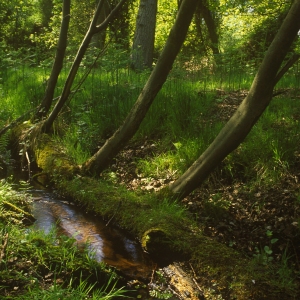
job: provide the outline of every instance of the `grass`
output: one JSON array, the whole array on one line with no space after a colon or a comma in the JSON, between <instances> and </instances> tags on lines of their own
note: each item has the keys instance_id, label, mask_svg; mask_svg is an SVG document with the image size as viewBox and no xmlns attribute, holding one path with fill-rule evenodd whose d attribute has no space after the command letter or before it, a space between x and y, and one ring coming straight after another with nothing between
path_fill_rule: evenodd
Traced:
<instances>
[{"instance_id":1,"label":"grass","mask_svg":"<svg viewBox=\"0 0 300 300\"><path fill-rule=\"evenodd\" d=\"M251 67L243 69L225 57L224 63L215 74L196 64L190 65L188 70L184 71L178 59L169 77L154 102L134 139L149 139L159 140L161 152L151 159L147 157L138 162L138 171L146 176L158 178L180 176L206 148L216 136L224 123L212 116L212 108L217 103L215 89L233 90L249 88L253 76ZM80 164L90 157L121 124L138 96L149 74L148 72L137 74L126 68L128 61L126 54L116 49L101 58L98 64L99 68L93 70L78 92L74 95L62 115L60 128L63 128L64 135L59 137L61 143L65 145L68 153L76 163ZM223 169L230 176L243 172L244 180L257 180L271 183L278 180L281 176L293 163L294 155L299 143L299 125L298 118L300 111L296 98L283 96L275 98L242 145L225 159ZM30 107L35 107L42 97L50 67L32 68L20 63L11 62L12 68L2 72L1 90L4 96L0 115L2 120L10 120L23 113ZM297 82L297 66L279 82L279 87L293 87ZM60 94L66 73L65 69L58 83L56 95ZM74 86L79 82L85 71L85 67L80 72Z\"/></svg>"},{"instance_id":2,"label":"grass","mask_svg":"<svg viewBox=\"0 0 300 300\"><path fill-rule=\"evenodd\" d=\"M19 299L25 300L28 299L32 299L41 300L39 299L48 300L54 300L58 299L75 300L87 299L98 300L106 300L118 298L118 297L127 298L124 294L125 290L116 287L116 281L112 286L113 277L110 277L107 285L102 288L98 289L94 288L96 284L89 284L85 279L84 281L80 280L79 284L74 289L72 279L67 286L68 287L63 287L54 283L50 288L46 290L42 290L38 288L34 288L26 294L21 296Z\"/></svg>"},{"instance_id":3,"label":"grass","mask_svg":"<svg viewBox=\"0 0 300 300\"><path fill-rule=\"evenodd\" d=\"M163 178L174 179L184 172L205 149L219 132L225 122L213 115L215 106L225 100L216 95L216 89L230 91L249 88L253 75L251 69L242 71L229 64L216 74L211 74L206 70L195 70L183 72L180 68L174 68L167 81L158 95L134 139L138 141L149 139L156 142L158 151L138 161L137 172L146 178ZM98 149L122 122L139 94L148 76L147 72L138 75L123 67L124 59L120 53L114 57L114 61L104 60L100 62L101 68L94 69L88 78L60 116L59 125L61 135L55 138L66 147L66 151L76 164L80 164ZM296 165L295 155L299 150L299 121L300 105L292 93L274 98L272 102L243 143L225 159L218 171L222 176L230 181L237 177L249 188L259 186L263 189L280 182L281 178L289 173L290 168ZM121 225L128 229L137 228L139 232L133 232L140 236L143 231L164 221L169 221L170 227L162 228L172 234L173 219L187 221L186 210L179 204L165 199L158 201L153 197L144 197L138 192L132 193L101 183L94 183L95 187L88 191L82 189L83 179L78 178L73 180L72 185L61 187L69 190L75 198L89 203L90 209L94 209L99 201L99 195L110 196L109 201L103 201L100 213L109 219L112 215L119 220ZM1 120L8 120L17 116L28 108L36 105L43 92L43 81L46 77L44 69L24 67L7 71L1 84L1 91L5 98L0 112ZM280 282L282 288L286 287L291 291L294 287L294 275L287 251L279 265L268 260L268 266L271 270L270 277ZM229 208L230 201L217 192L211 199L206 199L203 207L207 215L219 220ZM74 262L77 253L73 248L67 248L56 254L66 258L65 263L53 269L69 274L70 270L76 271L77 266ZM64 293L66 298L77 290L68 284L74 279L70 278L63 287L53 285L52 289L57 293ZM41 252L35 252L35 256L42 268L50 268L44 255L50 255L48 247ZM295 72L282 79L278 87L295 87ZM270 245L264 245L257 250L260 257L268 255ZM78 273L77 279L84 292L90 288ZM115 183L115 173L108 171L104 176ZM65 74L62 74L56 93L59 96ZM33 241L29 233L25 237L31 240L14 247L22 247ZM122 198L123 212L117 211ZM141 209L141 213L137 215L134 207ZM183 242L178 244L178 248L185 248ZM36 241L41 241L48 238L38 237ZM48 297L48 289L42 297ZM126 216L121 216L126 207ZM199 257L206 255L199 252ZM38 292L32 286L32 291Z\"/></svg>"},{"instance_id":4,"label":"grass","mask_svg":"<svg viewBox=\"0 0 300 300\"><path fill-rule=\"evenodd\" d=\"M2 180L0 184L0 209L1 213L0 224L1 257L0 266L0 298L11 299L83 299L87 298L96 299L112 299L118 296L125 297L125 290L117 286L118 276L111 270L101 263L92 260L86 250L82 252L78 250L74 243L74 239L71 239L65 236L58 236L54 229L47 234L24 225L24 213L21 211L29 211L30 197L24 192L17 192L13 190L11 185ZM21 210L19 211L8 209L7 204L8 201Z\"/></svg>"}]
</instances>

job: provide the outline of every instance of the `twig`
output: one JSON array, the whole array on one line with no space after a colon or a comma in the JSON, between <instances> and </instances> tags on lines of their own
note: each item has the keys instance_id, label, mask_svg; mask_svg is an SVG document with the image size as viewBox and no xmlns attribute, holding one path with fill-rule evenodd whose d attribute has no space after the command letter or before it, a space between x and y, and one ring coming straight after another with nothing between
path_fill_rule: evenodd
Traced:
<instances>
[{"instance_id":1,"label":"twig","mask_svg":"<svg viewBox=\"0 0 300 300\"><path fill-rule=\"evenodd\" d=\"M195 278L197 277L193 267L192 267L191 263L189 263L194 275L193 279L192 277L193 281L201 293L203 293L203 291L198 284Z\"/></svg>"},{"instance_id":2,"label":"twig","mask_svg":"<svg viewBox=\"0 0 300 300\"><path fill-rule=\"evenodd\" d=\"M13 209L13 210L23 214L25 216L31 220L35 220L35 219L32 214L29 213L25 211L13 204L7 201L3 200L2 202L3 204L8 206Z\"/></svg>"},{"instance_id":3,"label":"twig","mask_svg":"<svg viewBox=\"0 0 300 300\"><path fill-rule=\"evenodd\" d=\"M196 277L196 274L193 267L192 266L190 262L189 264L192 270L195 277Z\"/></svg>"},{"instance_id":4,"label":"twig","mask_svg":"<svg viewBox=\"0 0 300 300\"><path fill-rule=\"evenodd\" d=\"M275 78L275 86L283 76L297 61L300 57L300 55L296 53L294 53L291 57L281 69L277 74Z\"/></svg>"},{"instance_id":5,"label":"twig","mask_svg":"<svg viewBox=\"0 0 300 300\"><path fill-rule=\"evenodd\" d=\"M26 117L32 112L36 109L31 109L15 120L11 122L11 123L6 126L3 127L0 131L0 136L7 132L8 130L21 123L25 118Z\"/></svg>"},{"instance_id":6,"label":"twig","mask_svg":"<svg viewBox=\"0 0 300 300\"><path fill-rule=\"evenodd\" d=\"M198 284L195 278L193 276L193 281L201 293L203 293L203 291Z\"/></svg>"},{"instance_id":7,"label":"twig","mask_svg":"<svg viewBox=\"0 0 300 300\"><path fill-rule=\"evenodd\" d=\"M25 153L28 165L28 171L29 175L28 180L30 183L31 179L31 171L30 166L31 162L30 164L30 160L27 150Z\"/></svg>"},{"instance_id":8,"label":"twig","mask_svg":"<svg viewBox=\"0 0 300 300\"><path fill-rule=\"evenodd\" d=\"M169 288L174 295L175 295L180 299L184 300L184 299L181 294L177 293L174 289L172 289L170 285Z\"/></svg>"},{"instance_id":9,"label":"twig","mask_svg":"<svg viewBox=\"0 0 300 300\"><path fill-rule=\"evenodd\" d=\"M153 281L155 269L153 269L152 272L150 283L154 282Z\"/></svg>"}]
</instances>

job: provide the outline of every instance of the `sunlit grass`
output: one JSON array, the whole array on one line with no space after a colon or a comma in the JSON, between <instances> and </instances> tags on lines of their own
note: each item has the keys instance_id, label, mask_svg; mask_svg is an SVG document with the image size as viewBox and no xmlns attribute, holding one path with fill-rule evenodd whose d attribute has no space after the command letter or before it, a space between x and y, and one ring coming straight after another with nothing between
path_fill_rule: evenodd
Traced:
<instances>
[{"instance_id":1,"label":"sunlit grass","mask_svg":"<svg viewBox=\"0 0 300 300\"><path fill-rule=\"evenodd\" d=\"M229 91L249 88L254 75L251 68L241 69L229 60L213 72L208 68L195 71L183 71L181 64L176 64L169 77L159 93L141 125L134 139L159 139L161 144L166 145L164 150L153 158L140 161L138 167L140 172L148 176L163 177L172 174L177 176L184 172L205 149L216 136L223 125L211 115L211 108L216 100L216 89L223 89ZM83 162L103 144L123 122L142 89L149 75L148 71L138 74L125 67L128 59L124 53L117 51L110 53L99 62L99 68L93 69L76 94L72 96L61 116L64 135L60 136L61 141L66 147L69 154L79 164ZM286 98L275 98L269 107L241 146L225 160L223 166L230 176L234 176L236 167L244 169L244 178L256 177L272 179L280 178L280 173L284 172L293 162L293 153L296 149L299 138L298 132L299 126L297 118L300 110L296 101L287 96ZM1 117L7 121L36 106L42 98L50 67L32 68L24 66L17 66L7 72L1 86L4 96ZM281 80L279 86L293 87L297 82L296 69ZM67 70L65 68L60 77L56 91L56 96L61 93ZM86 71L85 67L79 72L72 89L73 91Z\"/></svg>"},{"instance_id":2,"label":"sunlit grass","mask_svg":"<svg viewBox=\"0 0 300 300\"><path fill-rule=\"evenodd\" d=\"M30 198L26 191L21 192L16 192L9 183L3 180L0 183L0 244L5 246L1 256L0 269L0 299L5 294L7 299L83 299L88 298L105 300L120 296L125 297L123 288L117 287L118 276L103 263L99 263L90 258L87 249L79 250L76 246L75 240L66 236L59 236L54 228L47 233L37 230L33 227L25 227L23 223L25 216L23 212L27 211L30 204ZM45 284L45 279L52 284ZM7 205L8 202L12 204Z\"/></svg>"}]
</instances>

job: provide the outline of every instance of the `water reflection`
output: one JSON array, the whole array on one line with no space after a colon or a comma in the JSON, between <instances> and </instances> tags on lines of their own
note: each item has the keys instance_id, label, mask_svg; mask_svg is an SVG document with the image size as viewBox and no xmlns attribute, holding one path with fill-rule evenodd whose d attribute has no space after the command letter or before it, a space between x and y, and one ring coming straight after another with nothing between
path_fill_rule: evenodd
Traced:
<instances>
[{"instance_id":1,"label":"water reflection","mask_svg":"<svg viewBox=\"0 0 300 300\"><path fill-rule=\"evenodd\" d=\"M48 234L55 225L59 234L63 234L76 239L79 247L83 247L87 242L90 254L98 261L103 261L110 265L115 267L127 275L145 279L149 277L153 268L152 264L140 247L138 243L128 237L119 229L108 226L98 217L92 216L75 206L56 198L56 195L39 190L32 191L34 197L33 214L36 219L35 226Z\"/></svg>"}]
</instances>

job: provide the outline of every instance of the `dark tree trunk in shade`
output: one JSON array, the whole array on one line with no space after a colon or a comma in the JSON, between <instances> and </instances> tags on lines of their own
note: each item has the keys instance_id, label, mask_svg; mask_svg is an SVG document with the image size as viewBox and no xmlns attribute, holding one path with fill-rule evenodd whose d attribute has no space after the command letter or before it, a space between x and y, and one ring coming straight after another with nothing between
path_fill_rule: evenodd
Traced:
<instances>
[{"instance_id":1,"label":"dark tree trunk in shade","mask_svg":"<svg viewBox=\"0 0 300 300\"><path fill-rule=\"evenodd\" d=\"M157 0L140 0L140 4L136 21L136 25L134 39L132 48L131 63L133 69L137 70L141 70L145 68L151 68L153 60L154 45L155 35L156 19L157 9Z\"/></svg>"},{"instance_id":2,"label":"dark tree trunk in shade","mask_svg":"<svg viewBox=\"0 0 300 300\"><path fill-rule=\"evenodd\" d=\"M71 92L71 88L79 68L82 60L88 48L92 38L94 34L101 32L107 28L109 24L113 19L118 10L121 9L122 5L127 0L120 0L119 4L113 9L107 17L101 24L97 25L98 19L103 7L106 0L100 0L88 30L77 53L65 82L61 96L46 120L44 122L42 126L42 132L49 133L53 124L59 113L68 99Z\"/></svg>"}]
</instances>

